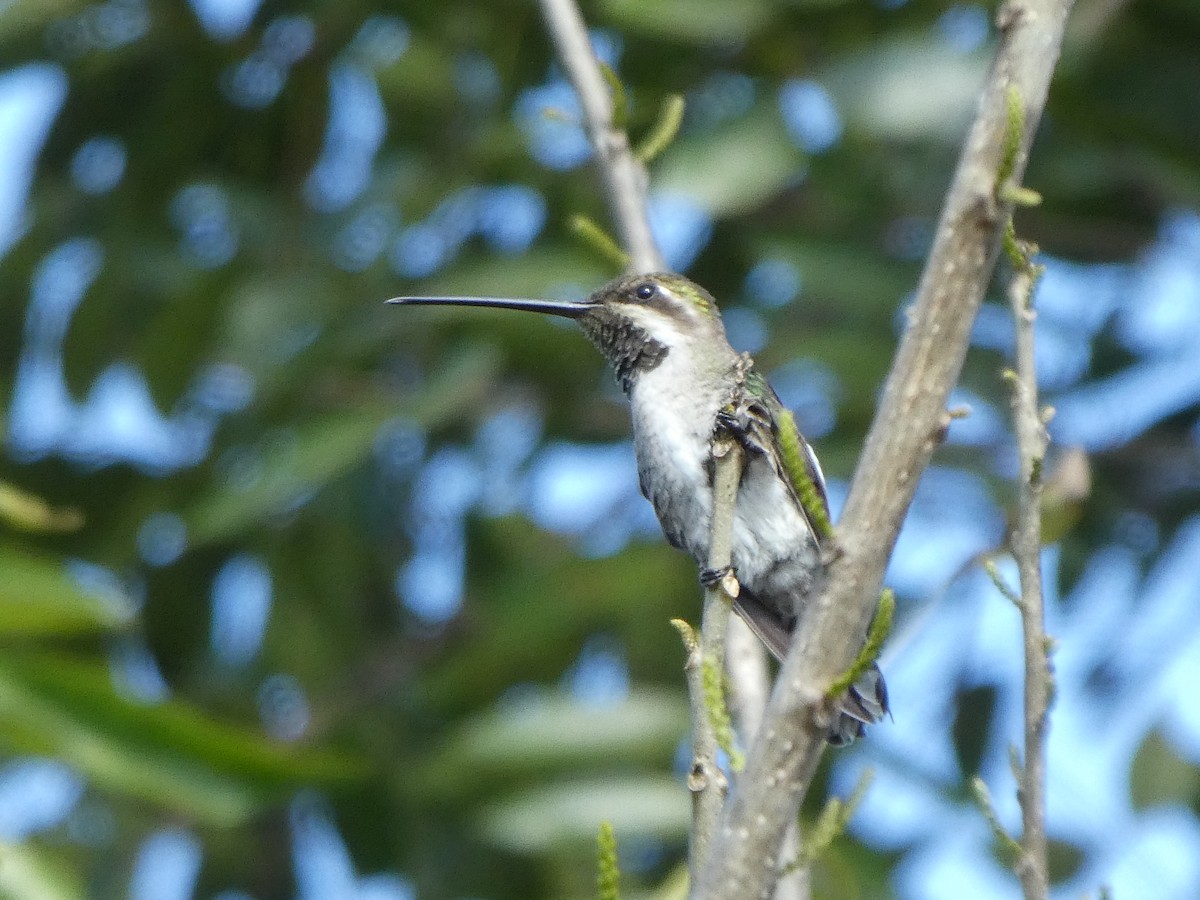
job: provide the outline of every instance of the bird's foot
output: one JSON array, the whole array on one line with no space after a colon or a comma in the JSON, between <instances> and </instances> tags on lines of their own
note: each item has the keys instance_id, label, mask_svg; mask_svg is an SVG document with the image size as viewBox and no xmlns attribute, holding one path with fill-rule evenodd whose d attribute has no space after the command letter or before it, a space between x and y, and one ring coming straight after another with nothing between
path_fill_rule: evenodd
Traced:
<instances>
[{"instance_id":1,"label":"bird's foot","mask_svg":"<svg viewBox=\"0 0 1200 900\"><path fill-rule=\"evenodd\" d=\"M726 575L732 574L736 575L736 571L732 565L717 569L702 568L699 573L699 579L702 586L707 587L713 586L720 582Z\"/></svg>"},{"instance_id":2,"label":"bird's foot","mask_svg":"<svg viewBox=\"0 0 1200 900\"><path fill-rule=\"evenodd\" d=\"M742 400L736 405L720 410L717 414L715 422L715 434L724 433L739 443L745 452L752 455L763 454L769 441L770 426L769 415L758 402L747 398Z\"/></svg>"},{"instance_id":3,"label":"bird's foot","mask_svg":"<svg viewBox=\"0 0 1200 900\"><path fill-rule=\"evenodd\" d=\"M736 408L729 408L718 411L716 418L717 429L725 431L739 441L744 443L751 425L750 418L746 410L745 404L741 404Z\"/></svg>"},{"instance_id":4,"label":"bird's foot","mask_svg":"<svg viewBox=\"0 0 1200 900\"><path fill-rule=\"evenodd\" d=\"M699 575L700 583L706 588L720 586L730 598L736 598L740 592L740 586L735 568L731 565L719 569L701 568Z\"/></svg>"}]
</instances>

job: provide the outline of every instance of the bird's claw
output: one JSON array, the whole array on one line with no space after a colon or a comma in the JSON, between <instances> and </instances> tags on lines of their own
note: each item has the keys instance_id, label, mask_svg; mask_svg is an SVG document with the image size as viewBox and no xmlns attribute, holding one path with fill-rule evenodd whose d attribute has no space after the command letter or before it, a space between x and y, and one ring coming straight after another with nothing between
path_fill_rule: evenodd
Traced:
<instances>
[{"instance_id":1,"label":"bird's claw","mask_svg":"<svg viewBox=\"0 0 1200 900\"><path fill-rule=\"evenodd\" d=\"M717 435L723 432L734 440L749 454L762 454L768 439L767 435L770 430L769 417L763 408L755 401L746 398L733 405L727 406L717 412L714 431Z\"/></svg>"},{"instance_id":2,"label":"bird's claw","mask_svg":"<svg viewBox=\"0 0 1200 900\"><path fill-rule=\"evenodd\" d=\"M740 586L735 568L731 565L717 569L701 568L699 575L700 583L706 588L720 586L730 598L736 598L740 592Z\"/></svg>"},{"instance_id":3,"label":"bird's claw","mask_svg":"<svg viewBox=\"0 0 1200 900\"><path fill-rule=\"evenodd\" d=\"M735 410L729 409L720 410L716 417L716 423L719 430L723 430L735 438L740 442L744 440L749 429L749 418L743 406Z\"/></svg>"}]
</instances>

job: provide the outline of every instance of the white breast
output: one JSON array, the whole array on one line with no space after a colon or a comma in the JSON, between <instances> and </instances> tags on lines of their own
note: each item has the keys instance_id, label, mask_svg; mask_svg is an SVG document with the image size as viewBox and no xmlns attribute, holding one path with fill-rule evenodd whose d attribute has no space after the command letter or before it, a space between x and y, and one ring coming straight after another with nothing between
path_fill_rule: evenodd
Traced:
<instances>
[{"instance_id":1,"label":"white breast","mask_svg":"<svg viewBox=\"0 0 1200 900\"><path fill-rule=\"evenodd\" d=\"M709 443L719 406L715 392L710 400L685 390L696 383L669 354L658 367L639 376L630 393L641 489L652 502L668 541L690 553L700 567L707 567L710 539L711 499ZM751 455L740 484L732 537L732 560L742 584L783 615L792 616L808 594L819 563L819 551L805 517L789 488L780 480L769 457Z\"/></svg>"},{"instance_id":2,"label":"white breast","mask_svg":"<svg viewBox=\"0 0 1200 900\"><path fill-rule=\"evenodd\" d=\"M694 388L695 382L679 355L669 354L656 368L639 375L630 392L634 434L640 480L643 492L652 503L669 541L687 551L703 566L707 562L711 508L711 494L708 471L709 443L718 409L716 396L706 401Z\"/></svg>"}]
</instances>

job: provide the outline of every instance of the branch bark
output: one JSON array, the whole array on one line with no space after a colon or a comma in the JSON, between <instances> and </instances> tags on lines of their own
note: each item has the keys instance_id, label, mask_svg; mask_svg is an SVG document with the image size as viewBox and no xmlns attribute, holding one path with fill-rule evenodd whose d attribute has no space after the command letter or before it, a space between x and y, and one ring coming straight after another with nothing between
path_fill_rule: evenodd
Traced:
<instances>
[{"instance_id":1,"label":"branch bark","mask_svg":"<svg viewBox=\"0 0 1200 900\"><path fill-rule=\"evenodd\" d=\"M665 263L650 230L646 207L647 174L644 167L633 154L627 134L614 126L612 98L591 45L585 22L574 0L539 0L548 31L558 56L579 98L584 117L584 127L594 151L605 189L607 202L618 233L619 243L630 253L630 270L636 272L664 271Z\"/></svg>"},{"instance_id":2,"label":"branch bark","mask_svg":"<svg viewBox=\"0 0 1200 900\"><path fill-rule=\"evenodd\" d=\"M950 421L944 404L961 369L975 315L992 272L1011 205L997 200L997 175L1004 160L1009 91L1015 89L1026 107L1026 126L1012 156L1010 178L1019 185L1034 131L1042 112L1071 0L1026 0L1006 4L997 15L1002 37L947 198L910 318L854 478L837 535L837 547L818 597L811 602L784 664L738 789L728 806L701 881L693 886L693 898L767 898L776 880L780 844L787 824L793 820L819 763L830 709L826 687L851 665L864 638L891 551L919 478Z\"/></svg>"},{"instance_id":3,"label":"branch bark","mask_svg":"<svg viewBox=\"0 0 1200 900\"><path fill-rule=\"evenodd\" d=\"M579 98L584 117L584 127L594 151L621 246L629 253L631 272L659 272L667 267L650 230L646 200L648 180L645 168L632 151L627 134L614 124L612 97L589 38L586 25L574 0L539 0L557 54ZM726 798L728 783L717 761L718 740L705 700L704 679L705 660L720 673L728 664L733 695L746 701L742 709L756 721L761 720L761 702L749 698L767 696L767 674L761 655L741 654L734 660L726 660L726 629L737 626L729 615L730 600L721 584L707 588L699 645L681 628L689 645L686 665L693 724L693 767L688 781L694 798L690 859L693 885L698 880L700 864L706 859ZM714 452L713 519L708 567L716 572L730 565L733 513L740 480L743 450L728 440L724 452ZM749 703L755 703L759 708L751 713Z\"/></svg>"},{"instance_id":4,"label":"branch bark","mask_svg":"<svg viewBox=\"0 0 1200 900\"><path fill-rule=\"evenodd\" d=\"M1042 525L1041 521L1042 471L1049 438L1039 406L1035 363L1032 294L1041 269L1025 256L1025 248L1018 248L1024 259L1015 272L1008 291L1016 328L1012 405L1020 459L1020 484L1016 522L1010 537L1010 549L1018 565L1025 660L1025 750L1019 794L1023 823L1020 858L1016 868L1027 900L1045 900L1049 891L1045 821L1045 734L1051 686L1044 621L1041 567Z\"/></svg>"},{"instance_id":5,"label":"branch bark","mask_svg":"<svg viewBox=\"0 0 1200 900\"><path fill-rule=\"evenodd\" d=\"M718 762L719 743L704 683L706 665L718 674L723 672L726 653L726 638L730 617L730 599L722 582L716 582L706 588L699 645L689 654L688 669L689 690L692 700L693 756L687 784L693 795L693 813L689 849L690 876L695 881L714 837L727 794L728 781ZM711 533L708 567L714 573L730 567L734 508L740 480L743 452L737 442L722 433L713 439L714 470Z\"/></svg>"}]
</instances>

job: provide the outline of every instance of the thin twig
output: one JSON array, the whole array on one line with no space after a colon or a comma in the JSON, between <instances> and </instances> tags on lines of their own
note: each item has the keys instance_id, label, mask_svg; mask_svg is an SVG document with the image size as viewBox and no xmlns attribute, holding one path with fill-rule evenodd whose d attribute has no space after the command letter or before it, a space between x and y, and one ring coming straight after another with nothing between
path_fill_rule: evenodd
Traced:
<instances>
[{"instance_id":1,"label":"thin twig","mask_svg":"<svg viewBox=\"0 0 1200 900\"><path fill-rule=\"evenodd\" d=\"M693 802L689 852L690 878L694 882L702 857L711 841L728 787L726 775L717 763L718 743L715 730L709 717L704 686L704 648L696 632L684 620L674 619L671 624L679 631L685 647L686 657L684 668L688 691L692 729L692 761L687 780L688 789L692 792Z\"/></svg>"},{"instance_id":2,"label":"thin twig","mask_svg":"<svg viewBox=\"0 0 1200 900\"><path fill-rule=\"evenodd\" d=\"M1000 821L985 781L976 775L971 781L971 787L976 803L989 826L1000 850L1000 855L1008 862L1016 864L1022 855L1022 847L1007 831Z\"/></svg>"},{"instance_id":3,"label":"thin twig","mask_svg":"<svg viewBox=\"0 0 1200 900\"><path fill-rule=\"evenodd\" d=\"M693 794L693 814L689 858L693 881L697 878L715 834L728 787L726 776L718 764L717 753L719 746L711 708L703 688L703 666L717 673L723 673L731 601L725 580L721 579L708 586L705 595L700 642L695 654L701 667L700 710L693 695L693 756L688 785ZM727 570L731 563L732 527L736 496L740 480L743 452L735 440L719 433L712 442L712 455L714 460L713 509L708 567L715 572ZM691 671L692 663L689 659L689 680L694 682L695 678ZM696 693L694 684L688 687L692 693Z\"/></svg>"},{"instance_id":4,"label":"thin twig","mask_svg":"<svg viewBox=\"0 0 1200 900\"><path fill-rule=\"evenodd\" d=\"M809 606L777 680L762 729L720 827L701 881L694 887L693 898L768 898L778 871L780 843L787 824L792 820L818 766L830 714L825 690L852 663L861 645L882 583L883 572L918 481L944 431L945 405L962 365L973 322L995 262L1012 203L997 198L997 177L1004 152L1008 90L1014 87L1027 104L1027 125L1012 161L1011 178L1021 180L1032 135L1042 111L1071 0L1026 0L1005 5L998 14L1002 38L940 219L937 236L921 280L908 324L852 484L838 531L840 554L831 561L824 582Z\"/></svg>"},{"instance_id":5,"label":"thin twig","mask_svg":"<svg viewBox=\"0 0 1200 900\"><path fill-rule=\"evenodd\" d=\"M583 112L585 129L596 156L610 210L622 245L631 255L631 272L660 272L666 265L651 233L646 212L646 170L634 156L626 132L613 126L613 102L606 80L592 48L585 23L574 0L540 0L543 15L557 54L579 98Z\"/></svg>"},{"instance_id":6,"label":"thin twig","mask_svg":"<svg viewBox=\"0 0 1200 900\"><path fill-rule=\"evenodd\" d=\"M595 56L583 18L573 0L539 0L547 27L561 62L580 99L585 128L604 183L607 201L623 248L629 253L629 270L637 272L662 271L666 265L651 232L647 214L647 176L645 167L632 151L627 134L614 121L613 97L610 92L611 73L607 76ZM729 785L717 762L718 739L705 698L704 673L706 666L721 674L726 664L725 646L730 603L728 582L708 588L699 642L686 623L675 621L688 650L687 672L694 734L694 763L688 785L695 791L691 857L693 885L698 881L699 869L716 829ZM730 566L733 512L741 475L742 451L736 442L719 438L715 443L713 496L709 569L720 570ZM765 695L765 666L735 665L730 668L731 693L740 696ZM681 110L678 100L668 101L662 121L645 149L647 159L658 153L676 131Z\"/></svg>"},{"instance_id":7,"label":"thin twig","mask_svg":"<svg viewBox=\"0 0 1200 900\"><path fill-rule=\"evenodd\" d=\"M1042 529L1041 517L1042 467L1049 439L1039 408L1034 351L1034 328L1033 291L1042 268L1030 261L1028 248L1021 247L1022 263L1014 271L1008 293L1016 327L1015 354L1016 377L1012 382L1012 408L1020 458L1020 482L1016 519L1010 538L1010 548L1017 563L1021 590L1019 607L1022 615L1025 662L1025 750L1019 794L1023 823L1020 858L1016 867L1027 900L1044 900L1049 894L1045 824L1045 734L1050 691L1050 674L1044 623L1040 560Z\"/></svg>"}]
</instances>

